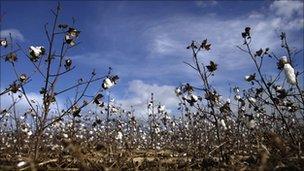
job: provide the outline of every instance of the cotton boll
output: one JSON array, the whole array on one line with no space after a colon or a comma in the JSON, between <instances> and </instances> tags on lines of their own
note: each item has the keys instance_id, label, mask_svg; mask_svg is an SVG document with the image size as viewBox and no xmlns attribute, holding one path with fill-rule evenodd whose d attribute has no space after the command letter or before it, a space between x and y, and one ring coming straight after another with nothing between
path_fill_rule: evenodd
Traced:
<instances>
[{"instance_id":1,"label":"cotton boll","mask_svg":"<svg viewBox=\"0 0 304 171\"><path fill-rule=\"evenodd\" d=\"M80 31L77 30L73 28L69 28L69 29L66 35L65 34L65 39L66 43L70 45L70 46L74 46L75 44L75 40L79 35Z\"/></svg>"},{"instance_id":2,"label":"cotton boll","mask_svg":"<svg viewBox=\"0 0 304 171\"><path fill-rule=\"evenodd\" d=\"M119 131L116 137L117 140L122 140L123 136L122 132Z\"/></svg>"},{"instance_id":3,"label":"cotton boll","mask_svg":"<svg viewBox=\"0 0 304 171\"><path fill-rule=\"evenodd\" d=\"M68 134L64 133L63 136L64 138L68 138Z\"/></svg>"},{"instance_id":4,"label":"cotton boll","mask_svg":"<svg viewBox=\"0 0 304 171\"><path fill-rule=\"evenodd\" d=\"M288 58L286 56L282 56L280 60L285 63L288 63Z\"/></svg>"},{"instance_id":5,"label":"cotton boll","mask_svg":"<svg viewBox=\"0 0 304 171\"><path fill-rule=\"evenodd\" d=\"M248 126L250 129L254 129L256 127L256 123L254 119L253 119L249 121Z\"/></svg>"},{"instance_id":6,"label":"cotton boll","mask_svg":"<svg viewBox=\"0 0 304 171\"><path fill-rule=\"evenodd\" d=\"M26 163L25 161L22 161L18 163L17 166L17 167L21 167L27 164Z\"/></svg>"},{"instance_id":7,"label":"cotton boll","mask_svg":"<svg viewBox=\"0 0 304 171\"><path fill-rule=\"evenodd\" d=\"M238 87L236 87L232 90L236 93L240 93L240 91Z\"/></svg>"},{"instance_id":8,"label":"cotton boll","mask_svg":"<svg viewBox=\"0 0 304 171\"><path fill-rule=\"evenodd\" d=\"M232 100L228 99L225 101L230 104L232 102L230 101Z\"/></svg>"},{"instance_id":9,"label":"cotton boll","mask_svg":"<svg viewBox=\"0 0 304 171\"><path fill-rule=\"evenodd\" d=\"M116 113L120 110L118 109L114 106L110 105L110 112L112 113Z\"/></svg>"},{"instance_id":10,"label":"cotton boll","mask_svg":"<svg viewBox=\"0 0 304 171\"><path fill-rule=\"evenodd\" d=\"M277 91L279 91L283 89L283 87L281 86L276 86L275 89Z\"/></svg>"},{"instance_id":11,"label":"cotton boll","mask_svg":"<svg viewBox=\"0 0 304 171\"><path fill-rule=\"evenodd\" d=\"M160 128L157 127L155 130L156 135L157 134L160 133Z\"/></svg>"},{"instance_id":12,"label":"cotton boll","mask_svg":"<svg viewBox=\"0 0 304 171\"><path fill-rule=\"evenodd\" d=\"M73 38L69 35L65 35L65 41L69 44L71 45L73 41Z\"/></svg>"},{"instance_id":13,"label":"cotton boll","mask_svg":"<svg viewBox=\"0 0 304 171\"><path fill-rule=\"evenodd\" d=\"M34 57L38 57L44 53L44 47L43 46L39 46L35 47L34 46L30 46L30 52L33 56L34 54Z\"/></svg>"},{"instance_id":14,"label":"cotton boll","mask_svg":"<svg viewBox=\"0 0 304 171\"><path fill-rule=\"evenodd\" d=\"M185 100L192 106L194 105L194 102L195 104L198 100L199 99L198 96L194 95L195 94L191 94L189 95L184 95L182 99Z\"/></svg>"},{"instance_id":15,"label":"cotton boll","mask_svg":"<svg viewBox=\"0 0 304 171\"><path fill-rule=\"evenodd\" d=\"M235 97L235 100L240 100L241 98L241 96L239 95L235 95L234 99Z\"/></svg>"},{"instance_id":16,"label":"cotton boll","mask_svg":"<svg viewBox=\"0 0 304 171\"><path fill-rule=\"evenodd\" d=\"M176 95L181 95L182 93L181 89L180 88L176 88L175 91Z\"/></svg>"},{"instance_id":17,"label":"cotton boll","mask_svg":"<svg viewBox=\"0 0 304 171\"><path fill-rule=\"evenodd\" d=\"M102 87L105 89L107 89L113 86L115 84L108 78L106 78L103 82Z\"/></svg>"},{"instance_id":18,"label":"cotton boll","mask_svg":"<svg viewBox=\"0 0 304 171\"><path fill-rule=\"evenodd\" d=\"M288 63L287 62L284 66L284 70L287 81L289 83L292 85L295 85L296 83L296 78L294 70L292 66Z\"/></svg>"},{"instance_id":19,"label":"cotton boll","mask_svg":"<svg viewBox=\"0 0 304 171\"><path fill-rule=\"evenodd\" d=\"M249 100L248 101L252 103L256 103L256 99L252 97L251 97L247 99Z\"/></svg>"},{"instance_id":20,"label":"cotton boll","mask_svg":"<svg viewBox=\"0 0 304 171\"><path fill-rule=\"evenodd\" d=\"M158 112L161 113L165 111L165 105L159 105L158 108Z\"/></svg>"},{"instance_id":21,"label":"cotton boll","mask_svg":"<svg viewBox=\"0 0 304 171\"><path fill-rule=\"evenodd\" d=\"M256 112L256 117L259 118L260 117L262 113L258 112L257 114Z\"/></svg>"},{"instance_id":22,"label":"cotton boll","mask_svg":"<svg viewBox=\"0 0 304 171\"><path fill-rule=\"evenodd\" d=\"M256 74L254 73L255 74L247 75L245 76L245 80L248 82L254 81L255 80Z\"/></svg>"},{"instance_id":23,"label":"cotton boll","mask_svg":"<svg viewBox=\"0 0 304 171\"><path fill-rule=\"evenodd\" d=\"M20 116L20 120L24 120L26 118L24 116Z\"/></svg>"},{"instance_id":24,"label":"cotton boll","mask_svg":"<svg viewBox=\"0 0 304 171\"><path fill-rule=\"evenodd\" d=\"M190 95L192 96L190 96L192 101L197 102L198 100L198 96L197 96L193 94Z\"/></svg>"},{"instance_id":25,"label":"cotton boll","mask_svg":"<svg viewBox=\"0 0 304 171\"><path fill-rule=\"evenodd\" d=\"M227 127L225 122L224 119L222 119L220 120L221 124L226 131L227 129Z\"/></svg>"},{"instance_id":26,"label":"cotton boll","mask_svg":"<svg viewBox=\"0 0 304 171\"><path fill-rule=\"evenodd\" d=\"M29 131L27 127L21 127L21 131L25 133L27 133Z\"/></svg>"},{"instance_id":27,"label":"cotton boll","mask_svg":"<svg viewBox=\"0 0 304 171\"><path fill-rule=\"evenodd\" d=\"M3 40L1 40L1 46L6 47L7 47L8 43L7 45L7 40L5 39Z\"/></svg>"}]
</instances>

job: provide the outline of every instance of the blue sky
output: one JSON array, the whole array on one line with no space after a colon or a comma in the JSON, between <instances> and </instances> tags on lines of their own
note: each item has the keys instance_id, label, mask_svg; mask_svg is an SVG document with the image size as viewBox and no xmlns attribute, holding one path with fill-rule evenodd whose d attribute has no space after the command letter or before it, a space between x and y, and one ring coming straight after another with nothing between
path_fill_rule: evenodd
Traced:
<instances>
[{"instance_id":1,"label":"blue sky","mask_svg":"<svg viewBox=\"0 0 304 171\"><path fill-rule=\"evenodd\" d=\"M247 56L238 50L235 45L242 45L241 31L247 26L252 27L254 49L270 47L279 57L285 54L280 48L280 43L277 31L285 31L289 38L290 44L297 49L303 48L303 2L297 1L288 2L266 1L175 1L162 2L158 1L149 2L139 1L134 2L122 1L103 2L91 1L61 1L62 11L58 22L70 24L73 16L76 20L75 27L82 31L79 38L81 45L71 50L68 54L77 66L77 70L65 77L59 87L63 87L77 78L87 75L94 68L101 75L107 72L108 65L121 77L119 84L111 91L119 104L138 106L139 110L146 102L150 92L154 92L159 100L171 109L175 108L177 100L174 96L173 89L181 83L189 82L197 86L201 85L197 76L193 70L185 65L183 61L191 62L191 53L185 48L193 40L202 40L206 38L212 43L212 51L202 54L201 58L205 63L212 59L220 66L215 76L211 80L215 87L225 96L229 96L229 86L239 85L244 88L249 86L244 80L244 76L254 71L252 63ZM31 45L47 45L43 27L46 22L52 23L52 16L49 10L56 6L56 2L46 1L1 1L1 15L4 14L1 21L1 37L7 36L8 31L12 33L16 40L26 49ZM14 78L8 65L2 61L1 66L1 89L10 84ZM19 53L19 70L25 72L31 70L31 65L22 59L22 53ZM269 60L263 70L268 73L277 73L275 62ZM303 71L303 52L296 57L296 68ZM30 92L36 97L38 81L42 81L37 79L33 86L27 87ZM61 97L63 101L69 94Z\"/></svg>"}]
</instances>

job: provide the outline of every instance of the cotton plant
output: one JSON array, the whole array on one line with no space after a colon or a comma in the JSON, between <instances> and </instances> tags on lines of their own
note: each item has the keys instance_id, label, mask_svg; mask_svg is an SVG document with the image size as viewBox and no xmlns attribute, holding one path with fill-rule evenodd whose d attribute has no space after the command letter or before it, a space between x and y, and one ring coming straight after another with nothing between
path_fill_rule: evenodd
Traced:
<instances>
[{"instance_id":1,"label":"cotton plant","mask_svg":"<svg viewBox=\"0 0 304 171\"><path fill-rule=\"evenodd\" d=\"M294 66L292 64L292 59L294 50L289 48L286 38L286 34L282 32L280 36L282 43L282 48L286 50L287 55L280 58L277 57L274 52L270 52L270 48L261 48L254 53L251 47L252 40L251 31L252 31L248 26L242 34L244 41L243 48L238 46L238 48L249 55L253 62L256 69L255 73L245 76L245 80L253 85L254 88L245 96L248 101L248 108L253 112L252 117L250 116L246 123L247 127L251 129L255 129L257 125L265 122L270 123L270 126L262 129L269 131L273 131L270 128L279 123L282 124L282 131L287 132L289 142L295 144L297 132L293 132L290 122L293 118L298 118L300 115L304 118L299 109L302 103L304 105L304 96L297 80L297 76L300 72L295 72ZM275 76L271 76L263 73L264 60L276 60L278 69L283 72L284 80L283 82L281 81L280 72ZM247 115L249 110L243 110L242 114ZM271 124L269 117L273 120ZM285 80L287 80L287 85L285 84ZM270 108L274 109L271 111L268 109ZM285 88L289 85L289 88Z\"/></svg>"}]
</instances>

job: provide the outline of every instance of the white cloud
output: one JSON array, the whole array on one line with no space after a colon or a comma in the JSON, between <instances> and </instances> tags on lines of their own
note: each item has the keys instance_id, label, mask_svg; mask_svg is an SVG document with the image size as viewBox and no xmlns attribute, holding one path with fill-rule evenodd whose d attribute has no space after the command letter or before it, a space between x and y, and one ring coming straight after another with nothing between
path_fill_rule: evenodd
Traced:
<instances>
[{"instance_id":1,"label":"white cloud","mask_svg":"<svg viewBox=\"0 0 304 171\"><path fill-rule=\"evenodd\" d=\"M4 29L6 30L1 30L0 33L0 37L3 38L9 38L9 34L11 33L13 39L21 41L24 41L24 37L20 31L16 29Z\"/></svg>"},{"instance_id":2,"label":"white cloud","mask_svg":"<svg viewBox=\"0 0 304 171\"><path fill-rule=\"evenodd\" d=\"M275 1L271 4L270 9L274 11L276 15L283 17L290 18L294 16L295 15L296 17L303 16L303 2L299 1L289 1L285 0L287 1Z\"/></svg>"},{"instance_id":3,"label":"white cloud","mask_svg":"<svg viewBox=\"0 0 304 171\"><path fill-rule=\"evenodd\" d=\"M31 108L26 99L21 93L15 93L17 94L13 94L14 99L18 99L18 103L16 103L15 108L16 108L16 112L20 114L24 114L27 110ZM30 92L28 92L27 95L28 98L31 103L35 109L38 105L40 111L43 104L42 99L42 95L38 93ZM0 97L1 109L8 109L12 104L12 97L8 93L1 96ZM64 105L63 106L63 102L60 97L56 97L56 100L58 104L59 109L63 109ZM50 108L52 109L50 110L57 110L57 105L53 103ZM20 95L21 95L21 99L17 97Z\"/></svg>"},{"instance_id":4,"label":"white cloud","mask_svg":"<svg viewBox=\"0 0 304 171\"><path fill-rule=\"evenodd\" d=\"M130 82L129 81L128 91L129 97L123 99L119 99L117 102L121 104L124 108L128 108L132 106L136 109L136 113L143 115L147 114L147 105L151 97L151 93L155 94L154 95L154 98L156 102L160 102L163 106L164 104L168 110L168 112L170 112L177 109L178 102L178 98L176 96L174 92L175 87L167 85L147 84L140 80L134 80Z\"/></svg>"}]
</instances>

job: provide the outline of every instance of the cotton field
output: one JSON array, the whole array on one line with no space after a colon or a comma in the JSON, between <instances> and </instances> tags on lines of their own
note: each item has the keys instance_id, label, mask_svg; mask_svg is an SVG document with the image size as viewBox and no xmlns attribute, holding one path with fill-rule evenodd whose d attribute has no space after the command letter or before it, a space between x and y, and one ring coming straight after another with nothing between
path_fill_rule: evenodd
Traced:
<instances>
[{"instance_id":1,"label":"cotton field","mask_svg":"<svg viewBox=\"0 0 304 171\"><path fill-rule=\"evenodd\" d=\"M273 49L255 44L256 40L254 25L240 27L238 35L230 35L238 38L238 45L231 47L243 54L242 58L248 60L253 70L245 70L234 68L243 76L234 85L224 85L228 93L222 93L213 80L220 76L219 72L226 64L209 55L217 45L212 42L213 38L203 38L199 40L188 40L182 50L189 55L183 58L184 67L178 70L190 69L193 76L189 82L177 83L172 91L176 100L176 109L166 105L166 99L160 99L151 91L142 103L139 110L132 104L126 107L119 103L118 86L124 83L124 72L112 66L99 66L107 72L96 69L92 69L80 76L81 67L71 53L78 48L86 52L81 41L82 37L88 35L85 28L79 29L75 17L71 21L64 21L63 14L69 15L62 10L62 6L59 2L56 7L49 12L51 16L44 26L38 26L45 36L45 42L35 41L17 41L13 33L1 34L1 66L5 66L10 71L1 71L1 76L7 81L1 81L0 94L2 104L0 110L0 170L260 170L302 170L304 166L304 88L303 80L304 70L296 60L303 59L302 49L295 49L288 38L288 32L278 32L276 39L270 40L281 44L280 49ZM28 90L36 86L41 87L33 92ZM276 68L269 72L269 68Z\"/></svg>"}]
</instances>

